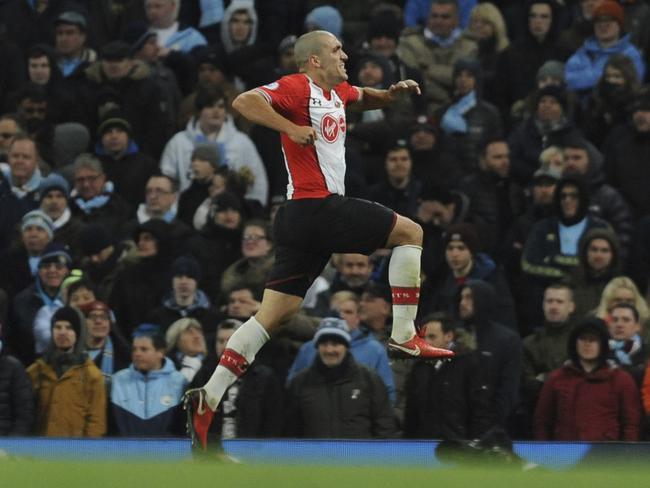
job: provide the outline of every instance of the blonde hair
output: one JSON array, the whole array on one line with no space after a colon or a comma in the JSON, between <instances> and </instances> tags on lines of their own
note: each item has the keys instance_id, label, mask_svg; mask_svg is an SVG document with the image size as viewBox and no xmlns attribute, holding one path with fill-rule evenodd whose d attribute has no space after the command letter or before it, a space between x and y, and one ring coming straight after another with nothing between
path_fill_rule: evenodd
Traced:
<instances>
[{"instance_id":1,"label":"blonde hair","mask_svg":"<svg viewBox=\"0 0 650 488\"><path fill-rule=\"evenodd\" d=\"M639 314L639 320L642 324L650 318L650 310L646 301L641 294L633 281L629 277L623 276L611 279L603 290L600 303L595 310L595 314L598 318L607 319L612 300L616 291L620 289L626 289L632 291L634 295L634 305Z\"/></svg>"},{"instance_id":2,"label":"blonde hair","mask_svg":"<svg viewBox=\"0 0 650 488\"><path fill-rule=\"evenodd\" d=\"M485 2L476 5L471 11L470 16L470 23L475 20L481 18L489 22L493 27L496 40L496 51L501 52L509 46L509 41L506 24L502 15L498 8L492 2Z\"/></svg>"},{"instance_id":3,"label":"blonde hair","mask_svg":"<svg viewBox=\"0 0 650 488\"><path fill-rule=\"evenodd\" d=\"M557 156L561 157L564 162L564 154L562 149L558 146L549 146L541 152L539 157L540 167L547 168L549 167L553 158Z\"/></svg>"},{"instance_id":4,"label":"blonde hair","mask_svg":"<svg viewBox=\"0 0 650 488\"><path fill-rule=\"evenodd\" d=\"M355 293L351 291L347 290L342 290L337 292L336 292L331 296L330 301L330 308L333 309L336 307L340 306L340 304L346 301L353 301L358 305L360 301L359 296Z\"/></svg>"}]
</instances>

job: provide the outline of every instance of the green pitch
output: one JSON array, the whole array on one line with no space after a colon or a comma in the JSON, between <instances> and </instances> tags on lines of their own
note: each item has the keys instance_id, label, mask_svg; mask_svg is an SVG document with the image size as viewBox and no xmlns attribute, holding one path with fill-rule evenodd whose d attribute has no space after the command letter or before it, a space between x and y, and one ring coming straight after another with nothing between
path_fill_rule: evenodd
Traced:
<instances>
[{"instance_id":1,"label":"green pitch","mask_svg":"<svg viewBox=\"0 0 650 488\"><path fill-rule=\"evenodd\" d=\"M0 461L0 487L45 488L173 488L298 488L411 488L415 487L442 488L508 488L512 487L533 488L650 488L650 465L634 468L630 466L601 466L558 472L534 470L524 472L512 469L462 468L429 469L415 468L390 468L250 465L215 462L197 462L191 461L167 463L107 462L87 462L81 463L27 460L23 459L8 459Z\"/></svg>"}]
</instances>

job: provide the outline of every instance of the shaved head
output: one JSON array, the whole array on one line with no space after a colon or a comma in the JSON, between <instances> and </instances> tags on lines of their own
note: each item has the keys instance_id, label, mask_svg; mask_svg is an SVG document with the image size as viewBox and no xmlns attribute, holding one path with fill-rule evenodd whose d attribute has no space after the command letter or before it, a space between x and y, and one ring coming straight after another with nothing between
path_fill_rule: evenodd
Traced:
<instances>
[{"instance_id":1,"label":"shaved head","mask_svg":"<svg viewBox=\"0 0 650 488\"><path fill-rule=\"evenodd\" d=\"M310 56L320 54L325 42L324 40L328 37L335 37L329 32L321 30L317 30L302 35L298 39L294 48L294 55L296 63L300 71L303 71L308 61Z\"/></svg>"}]
</instances>

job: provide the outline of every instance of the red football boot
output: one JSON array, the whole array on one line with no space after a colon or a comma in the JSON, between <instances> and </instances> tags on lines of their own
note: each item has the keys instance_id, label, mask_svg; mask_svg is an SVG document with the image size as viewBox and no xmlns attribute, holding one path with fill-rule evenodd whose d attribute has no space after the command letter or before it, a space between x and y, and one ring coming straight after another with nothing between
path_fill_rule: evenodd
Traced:
<instances>
[{"instance_id":1,"label":"red football boot","mask_svg":"<svg viewBox=\"0 0 650 488\"><path fill-rule=\"evenodd\" d=\"M205 390L202 388L188 390L185 394L183 407L187 414L187 431L190 436L193 447L197 447L197 439L202 450L207 450L207 445L208 431L215 413L209 408L205 400Z\"/></svg>"},{"instance_id":2,"label":"red football boot","mask_svg":"<svg viewBox=\"0 0 650 488\"><path fill-rule=\"evenodd\" d=\"M391 338L388 342L388 350L395 356L407 359L442 359L454 357L455 353L449 350L434 347L427 343L423 338L416 334L412 339L403 343L398 343Z\"/></svg>"}]
</instances>

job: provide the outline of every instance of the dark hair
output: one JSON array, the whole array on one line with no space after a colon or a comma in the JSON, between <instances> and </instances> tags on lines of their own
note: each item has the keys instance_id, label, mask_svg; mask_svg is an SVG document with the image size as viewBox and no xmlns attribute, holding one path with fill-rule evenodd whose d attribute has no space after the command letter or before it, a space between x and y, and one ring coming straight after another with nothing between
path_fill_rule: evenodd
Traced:
<instances>
[{"instance_id":1,"label":"dark hair","mask_svg":"<svg viewBox=\"0 0 650 488\"><path fill-rule=\"evenodd\" d=\"M91 291L95 294L96 292L95 284L87 277L85 276L80 279L70 284L67 288L68 300L72 294L82 288L85 288Z\"/></svg>"},{"instance_id":2,"label":"dark hair","mask_svg":"<svg viewBox=\"0 0 650 488\"><path fill-rule=\"evenodd\" d=\"M224 320L218 324L216 329L217 331L226 330L235 330L240 327L243 323L239 320L235 319L226 319Z\"/></svg>"},{"instance_id":3,"label":"dark hair","mask_svg":"<svg viewBox=\"0 0 650 488\"><path fill-rule=\"evenodd\" d=\"M170 182L171 188L174 193L178 192L179 186L178 181L173 178L165 174L157 172L148 177L147 183L150 179L155 178L162 178L166 179Z\"/></svg>"},{"instance_id":4,"label":"dark hair","mask_svg":"<svg viewBox=\"0 0 650 488\"><path fill-rule=\"evenodd\" d=\"M220 88L210 85L200 84L197 89L194 106L198 115L204 108L211 107L221 100L226 101L226 97L224 93Z\"/></svg>"},{"instance_id":5,"label":"dark hair","mask_svg":"<svg viewBox=\"0 0 650 488\"><path fill-rule=\"evenodd\" d=\"M139 338L146 337L151 339L154 348L159 351L162 350L166 350L167 346L165 338L163 334L159 325L148 323L142 323L136 328L132 334L132 340Z\"/></svg>"},{"instance_id":6,"label":"dark hair","mask_svg":"<svg viewBox=\"0 0 650 488\"><path fill-rule=\"evenodd\" d=\"M610 314L616 309L626 309L631 310L634 316L636 322L639 322L640 318L639 312L635 306L629 303L619 303L619 304L612 306L609 310Z\"/></svg>"},{"instance_id":7,"label":"dark hair","mask_svg":"<svg viewBox=\"0 0 650 488\"><path fill-rule=\"evenodd\" d=\"M272 227L271 223L267 220L261 219L252 219L246 221L242 227L242 229L253 226L261 228L264 232L267 241L272 242Z\"/></svg>"},{"instance_id":8,"label":"dark hair","mask_svg":"<svg viewBox=\"0 0 650 488\"><path fill-rule=\"evenodd\" d=\"M421 326L423 326L430 322L440 322L443 333L447 333L451 332L455 333L457 327L456 323L452 318L447 312L434 312L424 317L421 321Z\"/></svg>"},{"instance_id":9,"label":"dark hair","mask_svg":"<svg viewBox=\"0 0 650 488\"><path fill-rule=\"evenodd\" d=\"M498 136L488 137L483 139L479 144L478 148L480 156L486 156L487 152L489 146L496 143L504 143L508 146L508 141L504 137Z\"/></svg>"},{"instance_id":10,"label":"dark hair","mask_svg":"<svg viewBox=\"0 0 650 488\"><path fill-rule=\"evenodd\" d=\"M459 8L458 1L456 0L434 0L431 2L431 6L436 5L453 5L455 8L457 13L461 10Z\"/></svg>"},{"instance_id":11,"label":"dark hair","mask_svg":"<svg viewBox=\"0 0 650 488\"><path fill-rule=\"evenodd\" d=\"M243 290L251 292L253 298L257 301L261 301L263 294L263 290L258 287L243 284L235 286L228 291L228 296L227 300L229 301L232 293L234 292Z\"/></svg>"},{"instance_id":12,"label":"dark hair","mask_svg":"<svg viewBox=\"0 0 650 488\"><path fill-rule=\"evenodd\" d=\"M573 301L573 294L574 290L572 286L567 282L554 282L547 286L544 291L549 290L567 290L570 294Z\"/></svg>"}]
</instances>

